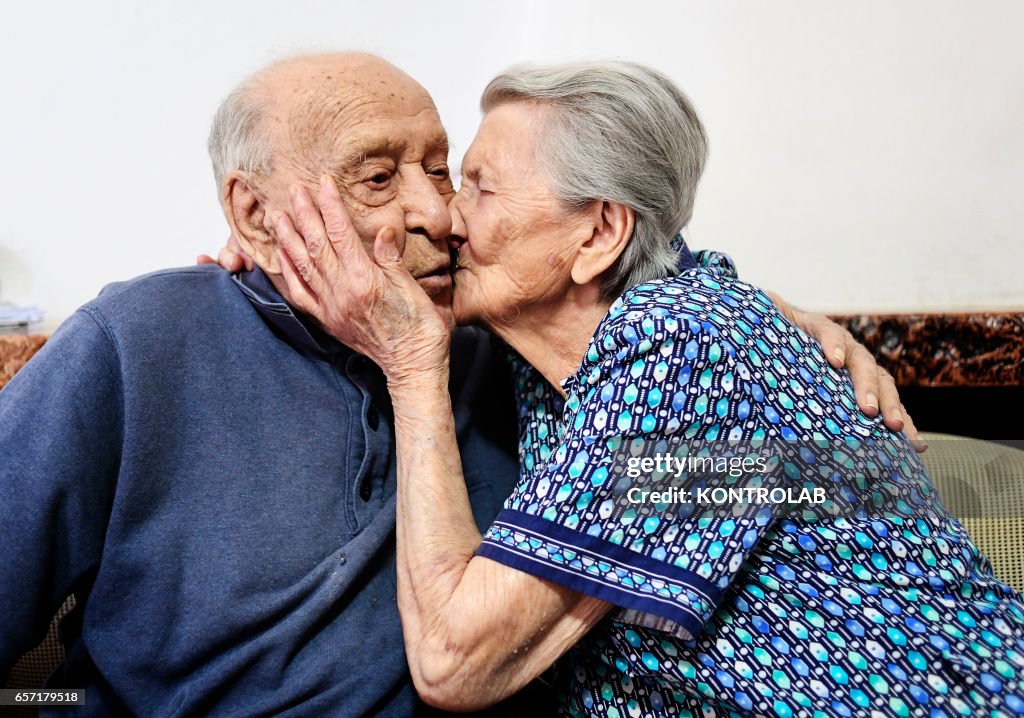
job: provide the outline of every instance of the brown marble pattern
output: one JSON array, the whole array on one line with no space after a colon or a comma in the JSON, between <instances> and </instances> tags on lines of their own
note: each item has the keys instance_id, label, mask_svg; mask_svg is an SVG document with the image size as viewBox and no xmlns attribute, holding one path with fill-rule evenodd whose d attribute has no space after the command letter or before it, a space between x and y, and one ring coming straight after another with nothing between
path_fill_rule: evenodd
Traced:
<instances>
[{"instance_id":1,"label":"brown marble pattern","mask_svg":"<svg viewBox=\"0 0 1024 718\"><path fill-rule=\"evenodd\" d=\"M43 345L48 337L41 335L12 335L8 336L0 335L0 390L10 379Z\"/></svg>"},{"instance_id":2,"label":"brown marble pattern","mask_svg":"<svg viewBox=\"0 0 1024 718\"><path fill-rule=\"evenodd\" d=\"M842 315L833 317L870 350L894 377L898 386L963 387L1024 387L1024 312L987 313ZM0 335L0 389L11 377L47 340L43 335Z\"/></svg>"},{"instance_id":3,"label":"brown marble pattern","mask_svg":"<svg viewBox=\"0 0 1024 718\"><path fill-rule=\"evenodd\" d=\"M831 317L846 328L876 356L878 360L894 377L898 386L961 387L997 387L1024 386L1024 312L1000 313L853 315Z\"/></svg>"}]
</instances>

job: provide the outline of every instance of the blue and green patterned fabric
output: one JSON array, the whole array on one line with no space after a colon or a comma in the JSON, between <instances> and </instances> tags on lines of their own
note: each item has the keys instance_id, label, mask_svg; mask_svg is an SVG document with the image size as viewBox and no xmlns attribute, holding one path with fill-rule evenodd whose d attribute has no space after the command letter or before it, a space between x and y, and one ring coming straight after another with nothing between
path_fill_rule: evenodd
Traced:
<instances>
[{"instance_id":1,"label":"blue and green patterned fabric","mask_svg":"<svg viewBox=\"0 0 1024 718\"><path fill-rule=\"evenodd\" d=\"M577 372L563 382L564 398L522 359L515 362L520 420L521 481L478 548L478 554L614 604L611 612L556 665L554 675L564 696L564 714L578 716L999 716L1024 715L1024 604L1016 593L997 579L960 524L944 510L925 471L905 439L857 410L848 376L830 367L817 344L785 320L762 292L731 277L727 260L724 273L701 267L632 288L616 301L599 327ZM769 502L711 512L683 503L633 504L623 499L642 481L624 470L627 458L679 439L686 452L730 442L776 441L795 447L791 456L775 456L765 473L741 479L756 486L801 485L809 480L848 500L843 511L810 513ZM669 479L655 475L646 488Z\"/></svg>"}]
</instances>

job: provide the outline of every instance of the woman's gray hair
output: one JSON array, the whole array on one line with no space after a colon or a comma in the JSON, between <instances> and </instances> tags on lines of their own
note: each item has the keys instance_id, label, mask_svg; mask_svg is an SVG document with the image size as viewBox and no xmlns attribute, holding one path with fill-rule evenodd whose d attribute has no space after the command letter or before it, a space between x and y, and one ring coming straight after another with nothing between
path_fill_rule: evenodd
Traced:
<instances>
[{"instance_id":1,"label":"woman's gray hair","mask_svg":"<svg viewBox=\"0 0 1024 718\"><path fill-rule=\"evenodd\" d=\"M264 121L269 102L263 83L263 72L249 78L233 90L223 101L214 116L208 141L208 148L218 189L220 191L225 175L232 170L241 170L249 174L271 172L272 146Z\"/></svg>"},{"instance_id":2,"label":"woman's gray hair","mask_svg":"<svg viewBox=\"0 0 1024 718\"><path fill-rule=\"evenodd\" d=\"M604 275L601 288L603 298L615 298L629 287L675 273L676 253L669 243L691 218L696 189L707 157L708 145L704 129L689 99L665 75L639 64L619 61L600 61L548 66L517 66L497 76L486 86L480 102L484 113L507 102L540 102L553 108L537 145L537 160L547 172L553 192L571 207L580 208L596 200L617 202L632 208L635 214L634 234L617 262Z\"/></svg>"}]
</instances>

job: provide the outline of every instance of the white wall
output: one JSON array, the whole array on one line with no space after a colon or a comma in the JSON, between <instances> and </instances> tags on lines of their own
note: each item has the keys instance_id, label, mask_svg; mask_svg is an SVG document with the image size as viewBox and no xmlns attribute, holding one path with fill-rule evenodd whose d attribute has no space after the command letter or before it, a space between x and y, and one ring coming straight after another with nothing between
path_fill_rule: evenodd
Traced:
<instances>
[{"instance_id":1,"label":"white wall","mask_svg":"<svg viewBox=\"0 0 1024 718\"><path fill-rule=\"evenodd\" d=\"M1024 4L1016 0L865 2L574 2L458 3L405 0L380 3L251 1L205 2L61 2L6 5L0 21L0 300L43 305L53 322L65 317L107 283L165 266L190 264L199 252L215 252L226 236L204 147L209 120L220 99L244 74L279 56L310 49L359 48L379 52L414 75L432 92L452 136L455 160L468 145L478 120L477 98L488 77L515 61L611 57L641 60L669 73L692 96L708 127L713 149L689 235L692 246L719 248L734 254L746 279L778 290L798 304L829 310L1024 308L1024 202L1024 44Z\"/></svg>"}]
</instances>

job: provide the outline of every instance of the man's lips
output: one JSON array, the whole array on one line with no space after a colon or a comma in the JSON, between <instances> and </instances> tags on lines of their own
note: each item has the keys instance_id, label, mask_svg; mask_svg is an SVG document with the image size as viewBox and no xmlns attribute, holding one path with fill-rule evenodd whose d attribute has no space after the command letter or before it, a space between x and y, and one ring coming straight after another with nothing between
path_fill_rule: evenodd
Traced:
<instances>
[{"instance_id":1,"label":"man's lips","mask_svg":"<svg viewBox=\"0 0 1024 718\"><path fill-rule=\"evenodd\" d=\"M451 287L452 281L448 263L444 264L427 273L416 278L416 280L428 295L432 296L438 294Z\"/></svg>"}]
</instances>

